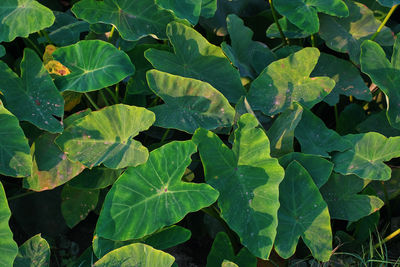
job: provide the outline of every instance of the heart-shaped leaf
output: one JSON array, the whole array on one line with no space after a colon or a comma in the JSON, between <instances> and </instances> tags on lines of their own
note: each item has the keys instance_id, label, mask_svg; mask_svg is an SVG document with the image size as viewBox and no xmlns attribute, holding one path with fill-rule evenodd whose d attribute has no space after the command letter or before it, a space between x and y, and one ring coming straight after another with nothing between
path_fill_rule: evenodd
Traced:
<instances>
[{"instance_id":1,"label":"heart-shaped leaf","mask_svg":"<svg viewBox=\"0 0 400 267\"><path fill-rule=\"evenodd\" d=\"M156 121L155 125L166 128L173 128L185 131L192 134L197 128L202 127L206 129L214 129L218 127L229 127L233 124L234 114L234 110L225 97L208 83L193 79L173 75L155 70L147 71L147 78L149 86L154 93L164 100L164 104L151 108L156 115Z\"/></svg>"},{"instance_id":2,"label":"heart-shaped leaf","mask_svg":"<svg viewBox=\"0 0 400 267\"><path fill-rule=\"evenodd\" d=\"M151 63L158 70L185 77L197 79L206 82L210 84L219 91L231 102L236 102L245 92L241 82L239 73L231 64L224 54L221 48L211 44L199 33L195 30L183 24L175 22L171 22L167 27L167 35L174 48L174 53L152 49L146 51L145 56Z\"/></svg>"},{"instance_id":3,"label":"heart-shaped leaf","mask_svg":"<svg viewBox=\"0 0 400 267\"><path fill-rule=\"evenodd\" d=\"M386 181L390 179L391 175L391 169L384 162L400 156L400 137L392 137L388 138L378 133L371 132L363 134L350 134L342 137L353 145L350 149L343 152L335 153L332 160L335 165L334 170L339 173L346 175L353 174L365 179Z\"/></svg>"},{"instance_id":4,"label":"heart-shaped leaf","mask_svg":"<svg viewBox=\"0 0 400 267\"><path fill-rule=\"evenodd\" d=\"M290 22L286 17L283 17L278 20L278 22L286 38L294 39L301 38L305 38L311 35L312 34L308 32L300 29ZM267 37L272 38L280 38L282 37L276 23L272 23L267 30Z\"/></svg>"},{"instance_id":5,"label":"heart-shaped leaf","mask_svg":"<svg viewBox=\"0 0 400 267\"><path fill-rule=\"evenodd\" d=\"M33 50L29 49L25 49L23 58L21 64L21 78L16 75L4 62L0 62L0 90L4 95L8 109L20 120L30 122L41 129L52 132L62 132L63 128L63 123L55 117L63 118L64 110L64 100L55 86L50 76L44 67L41 60Z\"/></svg>"},{"instance_id":6,"label":"heart-shaped leaf","mask_svg":"<svg viewBox=\"0 0 400 267\"><path fill-rule=\"evenodd\" d=\"M1 101L0 102L0 141L0 173L4 175L16 177L24 177L31 174L32 162L29 145L27 140L17 118L4 107Z\"/></svg>"},{"instance_id":7,"label":"heart-shaped leaf","mask_svg":"<svg viewBox=\"0 0 400 267\"><path fill-rule=\"evenodd\" d=\"M181 180L186 168L191 162L190 156L197 151L195 144L191 141L178 142L174 141L152 151L147 162L140 166L128 168L120 178L116 181L106 197L96 228L96 233L102 237L114 240L126 240L139 238L152 233L165 226L173 224L179 221L187 214L208 206L215 202L218 197L218 192L208 185L182 182Z\"/></svg>"},{"instance_id":8,"label":"heart-shaped leaf","mask_svg":"<svg viewBox=\"0 0 400 267\"><path fill-rule=\"evenodd\" d=\"M52 25L55 18L51 10L34 0L2 0L0 7L0 41L11 42L17 37L28 37L29 34L39 31Z\"/></svg>"},{"instance_id":9,"label":"heart-shaped leaf","mask_svg":"<svg viewBox=\"0 0 400 267\"><path fill-rule=\"evenodd\" d=\"M116 27L123 39L131 41L135 41L147 35L154 35L158 38L162 39L166 39L165 30L167 24L175 19L174 15L171 12L161 8L155 3L155 0L137 0L133 1L129 0L106 0L102 1L90 0L82 0L75 4L74 5L71 10L76 16L92 24L100 22L100 23L111 24Z\"/></svg>"},{"instance_id":10,"label":"heart-shaped leaf","mask_svg":"<svg viewBox=\"0 0 400 267\"><path fill-rule=\"evenodd\" d=\"M292 102L297 101L309 108L321 101L327 95L331 92L335 85L334 81L327 77L309 77L317 63L320 53L317 48L305 48L285 58L273 62L261 73L259 77L252 82L248 96L248 100L252 108L256 110L260 110L267 115L273 115L282 112L292 104Z\"/></svg>"},{"instance_id":11,"label":"heart-shaped leaf","mask_svg":"<svg viewBox=\"0 0 400 267\"><path fill-rule=\"evenodd\" d=\"M327 204L323 199L317 187L309 174L296 160L288 165L285 171L285 177L279 188L279 193L280 207L278 213L278 223L277 234L275 242L275 249L280 256L284 258L290 258L295 252L297 243L300 237L311 251L315 259L322 261L328 261L330 257L332 249L332 233L330 221L330 217Z\"/></svg>"},{"instance_id":12,"label":"heart-shaped leaf","mask_svg":"<svg viewBox=\"0 0 400 267\"><path fill-rule=\"evenodd\" d=\"M62 91L66 91L87 92L97 90L115 84L119 82L128 76L134 73L134 67L126 53L119 50L111 44L100 40L84 40L70 46L59 48L52 54L55 60L59 61L69 69L71 73L69 75L57 77L55 81L58 88Z\"/></svg>"},{"instance_id":13,"label":"heart-shaped leaf","mask_svg":"<svg viewBox=\"0 0 400 267\"><path fill-rule=\"evenodd\" d=\"M220 194L218 205L221 211L221 216L227 223L239 236L242 244L248 248L252 254L263 259L267 259L271 251L276 233L277 219L277 212L279 205L278 187L284 175L283 169L275 158L270 157L269 141L263 130L259 128L257 119L252 114L243 114L238 123L238 128L235 132L235 139L232 151L213 133L204 129L198 129L192 138L198 145L201 158L203 163L206 181L218 190Z\"/></svg>"},{"instance_id":14,"label":"heart-shaped leaf","mask_svg":"<svg viewBox=\"0 0 400 267\"><path fill-rule=\"evenodd\" d=\"M41 234L37 234L28 240L20 246L18 250L18 254L14 262L14 267L35 267L39 266L44 267L48 267L50 264L50 248L48 243L45 239L41 237Z\"/></svg>"},{"instance_id":15,"label":"heart-shaped leaf","mask_svg":"<svg viewBox=\"0 0 400 267\"><path fill-rule=\"evenodd\" d=\"M90 168L100 165L102 162L107 168L117 169L129 166L136 166L147 161L148 153L147 149L139 142L132 139L140 132L148 129L153 123L155 119L154 113L144 108L118 104L93 112L86 116L73 122L55 141L58 146L65 152L71 161L78 161Z\"/></svg>"}]
</instances>

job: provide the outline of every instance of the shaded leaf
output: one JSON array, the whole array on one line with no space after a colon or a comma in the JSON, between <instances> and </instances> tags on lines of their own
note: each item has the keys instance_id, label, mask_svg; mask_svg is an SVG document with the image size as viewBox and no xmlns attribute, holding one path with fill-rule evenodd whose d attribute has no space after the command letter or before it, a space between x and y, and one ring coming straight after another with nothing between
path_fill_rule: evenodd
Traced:
<instances>
[{"instance_id":1,"label":"shaded leaf","mask_svg":"<svg viewBox=\"0 0 400 267\"><path fill-rule=\"evenodd\" d=\"M365 120L366 116L365 111L362 106L359 105L355 103L350 103L352 104L347 105L341 113L340 112L339 118L336 123L336 130L340 135L353 134L358 133L356 130L356 126L364 120Z\"/></svg>"},{"instance_id":2,"label":"shaded leaf","mask_svg":"<svg viewBox=\"0 0 400 267\"><path fill-rule=\"evenodd\" d=\"M390 7L400 4L400 0L376 0L382 5L388 7Z\"/></svg>"},{"instance_id":3,"label":"shaded leaf","mask_svg":"<svg viewBox=\"0 0 400 267\"><path fill-rule=\"evenodd\" d=\"M196 25L198 21L201 12L202 6L202 0L156 0L156 3L162 8L171 10L178 17L183 19L187 19L192 25Z\"/></svg>"},{"instance_id":4,"label":"shaded leaf","mask_svg":"<svg viewBox=\"0 0 400 267\"><path fill-rule=\"evenodd\" d=\"M278 20L278 22L285 36L286 37L292 39L301 38L305 38L311 35L312 34L308 32L300 29L290 22L286 17L283 17ZM272 38L281 38L281 35L277 26L275 22L268 27L266 34L267 32L267 37Z\"/></svg>"},{"instance_id":5,"label":"shaded leaf","mask_svg":"<svg viewBox=\"0 0 400 267\"><path fill-rule=\"evenodd\" d=\"M400 130L392 127L389 122L385 111L380 111L380 112L373 114L369 116L362 122L356 126L356 128L360 133L377 132L388 137L400 136Z\"/></svg>"},{"instance_id":6,"label":"shaded leaf","mask_svg":"<svg viewBox=\"0 0 400 267\"><path fill-rule=\"evenodd\" d=\"M6 51L3 45L0 45L0 58L4 56L6 53Z\"/></svg>"},{"instance_id":7,"label":"shaded leaf","mask_svg":"<svg viewBox=\"0 0 400 267\"><path fill-rule=\"evenodd\" d=\"M217 9L217 0L202 0L201 10L201 14L200 15L205 18L209 18L213 17Z\"/></svg>"},{"instance_id":8,"label":"shaded leaf","mask_svg":"<svg viewBox=\"0 0 400 267\"><path fill-rule=\"evenodd\" d=\"M80 174L70 181L68 184L73 187L80 189L100 189L105 188L114 183L116 179L120 176L122 170L115 170L103 167L96 167L92 169L86 169Z\"/></svg>"},{"instance_id":9,"label":"shaded leaf","mask_svg":"<svg viewBox=\"0 0 400 267\"><path fill-rule=\"evenodd\" d=\"M39 266L41 267L45 267L50 265L50 248L48 243L45 239L41 237L41 234L37 234L28 240L20 246L18 250L18 254L14 262L14 267L35 267Z\"/></svg>"}]
</instances>

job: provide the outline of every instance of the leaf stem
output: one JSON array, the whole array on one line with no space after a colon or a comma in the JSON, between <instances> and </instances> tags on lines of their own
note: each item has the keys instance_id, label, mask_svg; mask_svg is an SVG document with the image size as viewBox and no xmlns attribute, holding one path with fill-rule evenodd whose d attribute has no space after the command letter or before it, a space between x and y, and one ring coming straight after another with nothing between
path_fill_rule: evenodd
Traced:
<instances>
[{"instance_id":1,"label":"leaf stem","mask_svg":"<svg viewBox=\"0 0 400 267\"><path fill-rule=\"evenodd\" d=\"M108 87L105 88L107 91L112 97L115 103L117 104L119 103L119 99L118 98L112 90Z\"/></svg>"},{"instance_id":2,"label":"leaf stem","mask_svg":"<svg viewBox=\"0 0 400 267\"><path fill-rule=\"evenodd\" d=\"M53 43L50 38L48 34L45 30L41 30L40 33L44 34L43 35L46 39L49 44L52 44Z\"/></svg>"},{"instance_id":3,"label":"leaf stem","mask_svg":"<svg viewBox=\"0 0 400 267\"><path fill-rule=\"evenodd\" d=\"M273 5L272 0L269 0L269 2L271 10L273 17L274 20L280 33L282 40L283 44L285 45L289 45L289 41L284 34L282 29L278 21L278 19Z\"/></svg>"},{"instance_id":4,"label":"leaf stem","mask_svg":"<svg viewBox=\"0 0 400 267\"><path fill-rule=\"evenodd\" d=\"M9 197L7 200L10 201L20 198L24 197L25 196L30 195L34 193L36 193L36 191L27 191L27 192L20 194Z\"/></svg>"},{"instance_id":5,"label":"leaf stem","mask_svg":"<svg viewBox=\"0 0 400 267\"><path fill-rule=\"evenodd\" d=\"M392 233L390 234L386 237L380 242L374 246L375 249L380 247L383 244L389 241L395 237L400 234L400 228L398 229Z\"/></svg>"},{"instance_id":6,"label":"leaf stem","mask_svg":"<svg viewBox=\"0 0 400 267\"><path fill-rule=\"evenodd\" d=\"M168 128L163 135L161 140L160 143L162 144L164 142L168 135L171 129L169 128Z\"/></svg>"},{"instance_id":7,"label":"leaf stem","mask_svg":"<svg viewBox=\"0 0 400 267\"><path fill-rule=\"evenodd\" d=\"M96 110L99 110L100 109L94 101L89 95L88 93L84 93L84 94L91 104Z\"/></svg>"},{"instance_id":8,"label":"leaf stem","mask_svg":"<svg viewBox=\"0 0 400 267\"><path fill-rule=\"evenodd\" d=\"M115 30L115 26L113 25L109 35L108 38L108 42L111 42L111 40L113 36Z\"/></svg>"},{"instance_id":9,"label":"leaf stem","mask_svg":"<svg viewBox=\"0 0 400 267\"><path fill-rule=\"evenodd\" d=\"M384 19L381 24L378 28L374 34L371 38L371 39L369 40L374 41L377 36L379 33L383 28L387 22L398 6L399 5L394 5L390 10Z\"/></svg>"},{"instance_id":10,"label":"leaf stem","mask_svg":"<svg viewBox=\"0 0 400 267\"><path fill-rule=\"evenodd\" d=\"M104 101L107 106L110 106L110 104L102 90L100 90L100 94Z\"/></svg>"},{"instance_id":11,"label":"leaf stem","mask_svg":"<svg viewBox=\"0 0 400 267\"><path fill-rule=\"evenodd\" d=\"M28 37L29 38L24 38L24 40L26 40L34 49L38 54L41 58L42 57L42 53L43 54L37 45Z\"/></svg>"},{"instance_id":12,"label":"leaf stem","mask_svg":"<svg viewBox=\"0 0 400 267\"><path fill-rule=\"evenodd\" d=\"M316 47L315 35L313 34L312 33L311 38L312 47Z\"/></svg>"}]
</instances>

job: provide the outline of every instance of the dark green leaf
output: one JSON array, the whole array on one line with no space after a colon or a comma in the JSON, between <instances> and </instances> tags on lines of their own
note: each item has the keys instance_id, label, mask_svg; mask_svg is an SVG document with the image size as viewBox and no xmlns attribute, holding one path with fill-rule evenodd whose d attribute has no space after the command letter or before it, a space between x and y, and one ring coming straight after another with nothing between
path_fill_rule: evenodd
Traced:
<instances>
[{"instance_id":1,"label":"dark green leaf","mask_svg":"<svg viewBox=\"0 0 400 267\"><path fill-rule=\"evenodd\" d=\"M80 189L100 189L105 188L114 183L116 179L120 176L122 170L115 170L103 167L96 167L92 169L86 169L80 174L69 182L68 184L73 187Z\"/></svg>"},{"instance_id":2,"label":"dark green leaf","mask_svg":"<svg viewBox=\"0 0 400 267\"><path fill-rule=\"evenodd\" d=\"M384 135L388 137L400 136L400 130L392 127L389 122L385 111L383 111L373 114L368 117L362 122L356 126L356 129L361 133L373 132L377 132Z\"/></svg>"},{"instance_id":3,"label":"dark green leaf","mask_svg":"<svg viewBox=\"0 0 400 267\"><path fill-rule=\"evenodd\" d=\"M382 5L388 7L392 7L396 5L400 4L400 0L376 0Z\"/></svg>"},{"instance_id":4,"label":"dark green leaf","mask_svg":"<svg viewBox=\"0 0 400 267\"><path fill-rule=\"evenodd\" d=\"M173 11L176 16L183 19L187 19L192 25L196 25L198 21L201 12L202 6L202 0L156 0L156 3L161 7Z\"/></svg>"},{"instance_id":5,"label":"dark green leaf","mask_svg":"<svg viewBox=\"0 0 400 267\"><path fill-rule=\"evenodd\" d=\"M344 135L354 133L352 134L358 133L356 130L356 126L364 120L365 120L366 116L365 111L362 106L359 105L355 103L350 103L352 104L347 105L341 113L340 112L339 118L336 123L336 130L340 135Z\"/></svg>"},{"instance_id":6,"label":"dark green leaf","mask_svg":"<svg viewBox=\"0 0 400 267\"><path fill-rule=\"evenodd\" d=\"M23 244L19 247L17 256L14 262L14 267L48 267L50 264L50 249L49 245L46 240L41 237L41 234L37 234L28 240Z\"/></svg>"},{"instance_id":7,"label":"dark green leaf","mask_svg":"<svg viewBox=\"0 0 400 267\"><path fill-rule=\"evenodd\" d=\"M300 29L293 24L285 17L283 17L278 20L278 21L285 36L286 37L291 39L300 38L305 38L312 34L308 32ZM281 35L276 23L272 23L267 30L267 37L272 38L281 38Z\"/></svg>"}]
</instances>

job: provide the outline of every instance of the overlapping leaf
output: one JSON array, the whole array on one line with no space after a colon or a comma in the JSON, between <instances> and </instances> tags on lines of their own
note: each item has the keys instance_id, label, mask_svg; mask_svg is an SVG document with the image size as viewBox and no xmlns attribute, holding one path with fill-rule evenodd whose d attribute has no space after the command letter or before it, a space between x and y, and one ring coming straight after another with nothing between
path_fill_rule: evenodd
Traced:
<instances>
[{"instance_id":1,"label":"overlapping leaf","mask_svg":"<svg viewBox=\"0 0 400 267\"><path fill-rule=\"evenodd\" d=\"M275 61L265 68L258 78L252 82L248 96L249 102L253 109L259 110L268 115L273 115L283 111L290 106L292 102L297 101L309 108L321 101L327 95L331 92L335 85L334 81L327 77L314 77L310 78L311 73L317 63L320 53L318 49L314 48L305 48L283 59Z\"/></svg>"},{"instance_id":2,"label":"overlapping leaf","mask_svg":"<svg viewBox=\"0 0 400 267\"><path fill-rule=\"evenodd\" d=\"M181 178L191 161L190 156L196 152L196 145L191 141L177 142L175 141L167 144L151 152L148 160L145 164L135 167L128 168L120 178L116 181L106 197L96 228L96 233L101 237L116 240L126 240L139 238L152 233L165 226L173 224L179 221L187 214L208 206L215 202L218 197L218 192L208 185L182 182Z\"/></svg>"},{"instance_id":3,"label":"overlapping leaf","mask_svg":"<svg viewBox=\"0 0 400 267\"><path fill-rule=\"evenodd\" d=\"M164 104L151 108L156 115L156 121L155 125L167 128L173 128L185 131L192 134L197 128L202 127L206 129L214 129L218 127L228 127L233 124L234 114L234 110L225 97L208 83L193 79L173 75L155 70L152 70L146 73L149 86L154 93L164 100Z\"/></svg>"},{"instance_id":4,"label":"overlapping leaf","mask_svg":"<svg viewBox=\"0 0 400 267\"><path fill-rule=\"evenodd\" d=\"M207 182L217 189L220 193L218 204L221 210L221 216L227 223L239 236L242 244L248 248L253 255L264 259L268 258L276 235L277 217L277 211L279 207L278 187L284 175L284 171L276 159L270 157L269 141L263 130L259 128L257 119L252 114L246 114L241 116L238 124L238 128L235 132L235 139L232 151L213 133L202 129L196 131L193 140L198 144Z\"/></svg>"},{"instance_id":5,"label":"overlapping leaf","mask_svg":"<svg viewBox=\"0 0 400 267\"><path fill-rule=\"evenodd\" d=\"M278 22L285 36L286 37L291 39L298 38L305 38L312 34L308 32L300 29L290 22L286 17L283 17L278 20ZM269 38L281 38L281 35L276 23L272 23L268 28L266 33Z\"/></svg>"},{"instance_id":6,"label":"overlapping leaf","mask_svg":"<svg viewBox=\"0 0 400 267\"><path fill-rule=\"evenodd\" d=\"M28 240L20 246L18 250L18 254L16 258L13 266L16 267L38 267L36 266L46 267L50 265L50 248L48 242L44 238L43 239L39 233Z\"/></svg>"},{"instance_id":7,"label":"overlapping leaf","mask_svg":"<svg viewBox=\"0 0 400 267\"><path fill-rule=\"evenodd\" d=\"M193 25L197 24L201 11L202 4L202 0L156 0L156 3L161 7L173 11L176 16L183 19L186 19Z\"/></svg>"},{"instance_id":8,"label":"overlapping leaf","mask_svg":"<svg viewBox=\"0 0 400 267\"><path fill-rule=\"evenodd\" d=\"M377 132L384 135L388 137L400 136L400 130L392 127L390 124L386 115L386 111L380 111L380 112L373 114L372 114L368 117L362 122L356 126L356 130L361 133L373 132Z\"/></svg>"},{"instance_id":9,"label":"overlapping leaf","mask_svg":"<svg viewBox=\"0 0 400 267\"><path fill-rule=\"evenodd\" d=\"M390 7L400 4L400 0L376 0L382 5L388 7Z\"/></svg>"},{"instance_id":10,"label":"overlapping leaf","mask_svg":"<svg viewBox=\"0 0 400 267\"><path fill-rule=\"evenodd\" d=\"M103 167L96 167L92 169L86 169L80 174L70 181L68 184L75 188L82 189L100 189L105 188L114 183L116 179L120 176L122 170L115 170Z\"/></svg>"},{"instance_id":11,"label":"overlapping leaf","mask_svg":"<svg viewBox=\"0 0 400 267\"><path fill-rule=\"evenodd\" d=\"M171 22L167 27L167 35L174 48L174 53L152 49L146 51L145 56L151 63L158 70L185 77L197 79L208 83L223 94L230 102L236 102L245 92L240 80L239 72L233 67L223 53L221 48L211 44L199 33L195 30L183 24L175 22Z\"/></svg>"}]
</instances>

